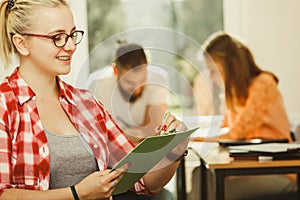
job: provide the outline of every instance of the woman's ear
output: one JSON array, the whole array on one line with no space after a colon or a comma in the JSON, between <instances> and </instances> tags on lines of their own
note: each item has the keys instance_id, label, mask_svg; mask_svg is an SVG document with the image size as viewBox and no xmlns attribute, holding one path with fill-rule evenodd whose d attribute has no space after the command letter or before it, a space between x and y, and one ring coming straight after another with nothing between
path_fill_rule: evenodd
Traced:
<instances>
[{"instance_id":1,"label":"woman's ear","mask_svg":"<svg viewBox=\"0 0 300 200\"><path fill-rule=\"evenodd\" d=\"M24 37L18 34L14 34L16 35L13 35L12 40L13 43L19 53L20 54L24 56L27 56L29 53L28 46L27 42Z\"/></svg>"}]
</instances>

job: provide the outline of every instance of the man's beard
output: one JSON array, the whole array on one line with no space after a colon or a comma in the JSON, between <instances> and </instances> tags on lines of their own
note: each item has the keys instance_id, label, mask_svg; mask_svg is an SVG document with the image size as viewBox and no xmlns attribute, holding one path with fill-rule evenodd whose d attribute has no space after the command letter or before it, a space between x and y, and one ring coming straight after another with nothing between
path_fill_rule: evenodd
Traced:
<instances>
[{"instance_id":1,"label":"man's beard","mask_svg":"<svg viewBox=\"0 0 300 200\"><path fill-rule=\"evenodd\" d=\"M119 89L121 93L121 94L125 100L131 103L135 102L137 100L142 96L142 91L143 93L144 86L142 86L142 88L140 89L142 89L140 93L136 94L129 93L123 89L120 85L119 83L118 85Z\"/></svg>"}]
</instances>

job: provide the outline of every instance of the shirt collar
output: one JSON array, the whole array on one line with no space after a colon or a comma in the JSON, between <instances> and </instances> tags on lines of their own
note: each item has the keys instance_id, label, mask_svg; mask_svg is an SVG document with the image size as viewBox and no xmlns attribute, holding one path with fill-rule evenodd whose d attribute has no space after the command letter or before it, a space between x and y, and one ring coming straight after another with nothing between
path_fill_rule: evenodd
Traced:
<instances>
[{"instance_id":1,"label":"shirt collar","mask_svg":"<svg viewBox=\"0 0 300 200\"><path fill-rule=\"evenodd\" d=\"M18 100L20 105L24 105L23 104L31 99L36 96L32 89L30 87L18 72L18 67L17 67L8 79L9 84L10 84L12 89ZM74 94L73 91L73 87L64 83L59 77L57 77L57 81L59 85L60 91L59 96L64 98L70 103L74 105L76 105L75 101L73 99Z\"/></svg>"},{"instance_id":2,"label":"shirt collar","mask_svg":"<svg viewBox=\"0 0 300 200\"><path fill-rule=\"evenodd\" d=\"M10 84L13 91L18 100L20 105L22 105L26 102L28 101L35 96L35 94L18 72L18 68L16 68L13 72L8 79L9 84Z\"/></svg>"},{"instance_id":3,"label":"shirt collar","mask_svg":"<svg viewBox=\"0 0 300 200\"><path fill-rule=\"evenodd\" d=\"M75 106L76 106L76 102L75 102L73 97L75 97L76 96L73 91L74 88L71 86L65 83L58 77L57 76L57 81L59 85L60 91L60 92L59 96L65 98L67 101Z\"/></svg>"}]
</instances>

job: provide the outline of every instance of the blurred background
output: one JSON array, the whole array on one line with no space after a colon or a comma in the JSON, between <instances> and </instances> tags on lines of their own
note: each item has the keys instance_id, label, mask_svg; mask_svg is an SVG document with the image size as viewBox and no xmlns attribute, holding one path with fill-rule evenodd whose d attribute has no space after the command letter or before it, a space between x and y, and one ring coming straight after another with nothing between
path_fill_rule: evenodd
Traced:
<instances>
[{"instance_id":1,"label":"blurred background","mask_svg":"<svg viewBox=\"0 0 300 200\"><path fill-rule=\"evenodd\" d=\"M150 1L142 0L69 0L74 16L77 28L85 31L84 40L78 47L73 59L71 74L63 77L66 81L80 85L80 81L84 80L90 73L111 63L116 45L115 41L117 34L125 35L128 31L146 29L146 28L167 30L184 37L184 41L170 38L167 40L157 39L156 42L168 45L166 49L173 49L177 53L159 53L163 56L156 55L157 50L152 52L150 58L152 63L160 63L173 69L184 77L184 85L176 77L170 74L172 82L172 89L181 99L182 103L188 110L192 107L191 88L195 77L203 66L198 54L201 46L206 37L217 30L224 30L237 36L245 42L252 50L257 62L263 69L273 71L279 78L279 88L283 96L284 102L292 125L300 123L300 94L299 90L300 80L300 60L298 59L300 50L300 25L297 21L300 17L300 0L266 0L262 1L258 0L154 0ZM137 37L132 34L126 39L146 45L151 35L143 33L141 41L134 41ZM0 73L1 81L18 64L17 59L8 69L2 67ZM105 41L111 41L111 44L95 56L90 56L100 45L103 49ZM186 87L187 83L191 86Z\"/></svg>"}]
</instances>

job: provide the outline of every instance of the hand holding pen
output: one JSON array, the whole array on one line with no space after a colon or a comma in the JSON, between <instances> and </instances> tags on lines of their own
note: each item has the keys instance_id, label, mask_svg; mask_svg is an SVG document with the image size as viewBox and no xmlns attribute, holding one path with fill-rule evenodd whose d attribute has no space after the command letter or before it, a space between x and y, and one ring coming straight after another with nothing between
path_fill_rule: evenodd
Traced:
<instances>
[{"instance_id":1,"label":"hand holding pen","mask_svg":"<svg viewBox=\"0 0 300 200\"><path fill-rule=\"evenodd\" d=\"M162 122L162 123L159 127L158 125L158 130L160 135L166 135L170 133L173 133L179 131L183 131L187 129L186 125L182 122L177 119L176 118L176 117L169 112L166 112L164 115Z\"/></svg>"},{"instance_id":2,"label":"hand holding pen","mask_svg":"<svg viewBox=\"0 0 300 200\"><path fill-rule=\"evenodd\" d=\"M188 129L187 128L185 124L181 121L177 119L176 118L176 117L169 112L166 112L164 115L162 122L162 123L158 128L159 135L166 135L175 133L180 131L184 131ZM188 138L180 144L171 151L166 157L169 161L175 162L180 161L186 154L187 156L187 147L189 140Z\"/></svg>"}]
</instances>

